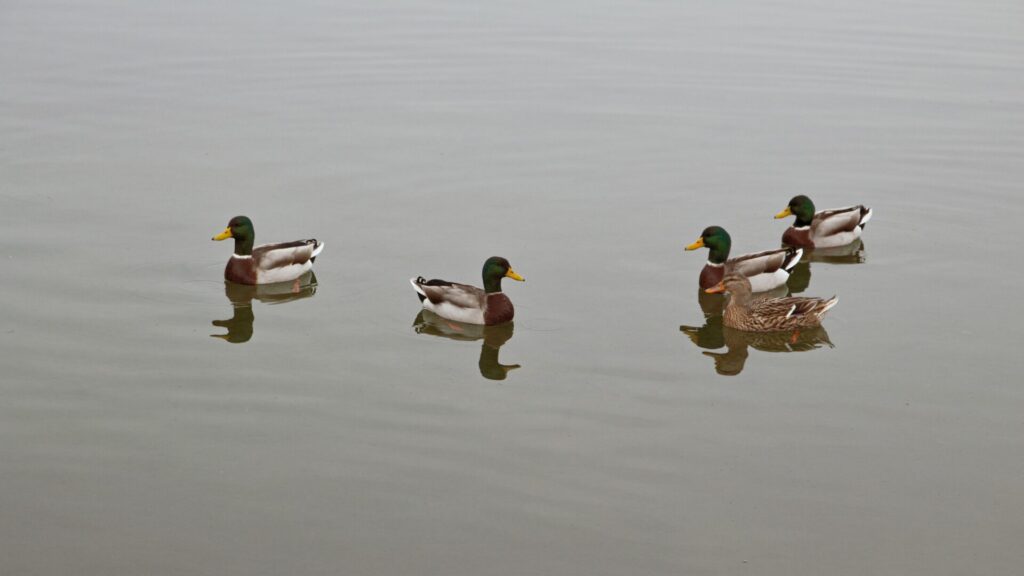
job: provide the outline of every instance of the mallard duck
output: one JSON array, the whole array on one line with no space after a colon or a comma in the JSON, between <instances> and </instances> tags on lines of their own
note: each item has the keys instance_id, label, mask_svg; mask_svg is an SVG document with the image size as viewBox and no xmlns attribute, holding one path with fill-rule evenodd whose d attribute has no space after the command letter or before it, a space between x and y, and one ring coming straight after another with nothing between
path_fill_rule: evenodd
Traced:
<instances>
[{"instance_id":1,"label":"mallard duck","mask_svg":"<svg viewBox=\"0 0 1024 576\"><path fill-rule=\"evenodd\" d=\"M444 318L469 324L496 325L511 321L514 316L514 308L509 298L501 292L501 280L506 277L519 281L526 281L523 277L513 271L508 261L500 257L491 257L483 265L482 274L484 286L483 290L474 286L435 279L426 281L422 276L409 279L424 308Z\"/></svg>"},{"instance_id":2,"label":"mallard duck","mask_svg":"<svg viewBox=\"0 0 1024 576\"><path fill-rule=\"evenodd\" d=\"M797 220L783 234L782 243L788 246L811 248L827 248L847 245L860 237L865 226L872 216L872 210L866 206L860 205L837 209L827 210L816 213L814 204L807 196L799 195L792 198L787 207L775 215L776 220L794 215Z\"/></svg>"},{"instance_id":3,"label":"mallard duck","mask_svg":"<svg viewBox=\"0 0 1024 576\"><path fill-rule=\"evenodd\" d=\"M708 293L730 292L731 297L723 314L723 324L728 327L751 332L766 332L818 326L826 312L839 302L835 296L827 300L818 298L794 297L759 299L752 298L750 283L744 276L735 273L726 276L717 286L704 290Z\"/></svg>"},{"instance_id":4,"label":"mallard duck","mask_svg":"<svg viewBox=\"0 0 1024 576\"><path fill-rule=\"evenodd\" d=\"M251 220L245 216L236 216L230 220L225 230L211 239L217 241L233 238L235 242L234 251L225 268L225 280L248 285L268 284L295 280L311 269L316 256L322 251L324 244L314 239L301 240L274 244L266 244L254 247L254 230Z\"/></svg>"},{"instance_id":5,"label":"mallard duck","mask_svg":"<svg viewBox=\"0 0 1024 576\"><path fill-rule=\"evenodd\" d=\"M717 285L725 275L733 272L742 274L749 279L754 292L765 292L784 285L789 277L789 271L800 261L803 251L798 248L784 248L743 255L730 259L731 238L726 230L718 226L709 226L696 241L684 248L689 251L704 247L709 248L709 257L699 277L699 285L702 290Z\"/></svg>"}]
</instances>

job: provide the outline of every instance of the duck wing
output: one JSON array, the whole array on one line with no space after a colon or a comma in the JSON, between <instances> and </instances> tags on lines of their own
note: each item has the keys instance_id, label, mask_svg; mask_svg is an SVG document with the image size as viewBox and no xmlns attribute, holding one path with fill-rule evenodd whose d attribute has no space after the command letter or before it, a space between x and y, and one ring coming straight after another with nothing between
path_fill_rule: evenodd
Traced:
<instances>
[{"instance_id":1,"label":"duck wing","mask_svg":"<svg viewBox=\"0 0 1024 576\"><path fill-rule=\"evenodd\" d=\"M826 236L853 231L861 222L863 217L871 212L860 205L843 208L823 211L816 214L813 219L812 224L812 228L816 236Z\"/></svg>"},{"instance_id":2,"label":"duck wing","mask_svg":"<svg viewBox=\"0 0 1024 576\"><path fill-rule=\"evenodd\" d=\"M314 239L309 239L290 242L260 245L253 249L253 258L258 269L267 270L286 267L296 264L304 264L314 258L323 249L323 244Z\"/></svg>"},{"instance_id":3,"label":"duck wing","mask_svg":"<svg viewBox=\"0 0 1024 576\"><path fill-rule=\"evenodd\" d=\"M425 280L421 277L412 282L415 290L435 305L446 303L461 308L483 310L486 300L486 295L485 291L474 286L436 279L430 280Z\"/></svg>"},{"instance_id":4,"label":"duck wing","mask_svg":"<svg viewBox=\"0 0 1024 576\"><path fill-rule=\"evenodd\" d=\"M819 316L834 305L837 301L834 297L827 301L820 298L800 297L785 297L781 298L773 298L755 301L751 306L752 312L760 316L778 318L787 318L805 316Z\"/></svg>"},{"instance_id":5,"label":"duck wing","mask_svg":"<svg viewBox=\"0 0 1024 576\"><path fill-rule=\"evenodd\" d=\"M741 274L749 278L758 274L767 273L773 273L781 269L789 270L798 263L802 255L802 249L783 248L739 256L728 261L731 270Z\"/></svg>"}]
</instances>

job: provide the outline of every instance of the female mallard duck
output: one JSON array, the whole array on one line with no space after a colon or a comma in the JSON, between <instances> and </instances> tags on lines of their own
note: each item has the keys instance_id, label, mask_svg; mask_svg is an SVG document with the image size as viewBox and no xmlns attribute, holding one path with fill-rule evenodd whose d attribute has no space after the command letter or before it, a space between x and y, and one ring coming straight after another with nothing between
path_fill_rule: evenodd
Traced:
<instances>
[{"instance_id":1,"label":"female mallard duck","mask_svg":"<svg viewBox=\"0 0 1024 576\"><path fill-rule=\"evenodd\" d=\"M807 196L799 195L792 198L787 207L775 215L776 220L792 215L796 215L796 221L783 234L782 243L788 246L811 248L827 248L847 245L860 237L865 226L872 216L871 208L861 205L837 209L827 210L815 213L815 206Z\"/></svg>"},{"instance_id":2,"label":"female mallard duck","mask_svg":"<svg viewBox=\"0 0 1024 576\"><path fill-rule=\"evenodd\" d=\"M794 297L759 299L752 299L750 282L743 276L735 273L726 276L721 283L714 287L705 290L709 293L729 292L731 296L723 314L723 324L728 327L751 332L766 332L818 326L826 312L839 301L835 296L827 300L818 298Z\"/></svg>"},{"instance_id":3,"label":"female mallard duck","mask_svg":"<svg viewBox=\"0 0 1024 576\"><path fill-rule=\"evenodd\" d=\"M225 269L225 280L248 285L268 284L295 280L311 269L316 256L322 251L324 244L313 239L273 244L267 244L254 247L254 230L251 220L244 216L237 216L231 219L224 231L211 239L217 241L234 238L235 242L234 252L229 260Z\"/></svg>"},{"instance_id":4,"label":"female mallard duck","mask_svg":"<svg viewBox=\"0 0 1024 576\"><path fill-rule=\"evenodd\" d=\"M513 271L508 261L500 257L491 257L483 265L482 274L484 286L483 290L474 286L435 279L426 281L422 276L409 279L424 308L446 319L470 324L495 325L511 321L514 316L514 308L509 298L501 292L501 280L506 277L519 281L526 281L523 277Z\"/></svg>"},{"instance_id":5,"label":"female mallard duck","mask_svg":"<svg viewBox=\"0 0 1024 576\"><path fill-rule=\"evenodd\" d=\"M697 240L684 248L689 251L704 247L709 249L708 261L702 270L699 279L700 288L705 289L715 286L728 274L734 272L746 276L751 283L753 292L762 292L772 290L787 283L790 271L801 260L802 248L785 248L738 256L732 259L728 258L731 246L731 238L726 230L718 226L712 226L705 229Z\"/></svg>"}]
</instances>

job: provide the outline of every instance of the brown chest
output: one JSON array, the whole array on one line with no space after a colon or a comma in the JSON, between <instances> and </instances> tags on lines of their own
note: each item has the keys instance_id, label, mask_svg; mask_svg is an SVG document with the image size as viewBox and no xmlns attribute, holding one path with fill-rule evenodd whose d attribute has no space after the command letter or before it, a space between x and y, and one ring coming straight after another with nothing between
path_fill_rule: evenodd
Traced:
<instances>
[{"instance_id":1,"label":"brown chest","mask_svg":"<svg viewBox=\"0 0 1024 576\"><path fill-rule=\"evenodd\" d=\"M807 248L814 248L814 243L811 236L811 231L810 227L801 228L789 227L784 233L782 239L782 243L788 246Z\"/></svg>"},{"instance_id":2,"label":"brown chest","mask_svg":"<svg viewBox=\"0 0 1024 576\"><path fill-rule=\"evenodd\" d=\"M485 325L496 325L511 321L514 316L514 308L509 298L502 293L496 293L488 294L486 304L484 319Z\"/></svg>"},{"instance_id":3,"label":"brown chest","mask_svg":"<svg viewBox=\"0 0 1024 576\"><path fill-rule=\"evenodd\" d=\"M751 329L751 321L745 309L734 305L727 305L723 314L723 324L728 327L743 330L747 330Z\"/></svg>"},{"instance_id":4,"label":"brown chest","mask_svg":"<svg viewBox=\"0 0 1024 576\"><path fill-rule=\"evenodd\" d=\"M702 270L699 279L699 285L702 289L706 289L715 286L720 283L725 273L725 266L715 266L707 263Z\"/></svg>"},{"instance_id":5,"label":"brown chest","mask_svg":"<svg viewBox=\"0 0 1024 576\"><path fill-rule=\"evenodd\" d=\"M228 262L225 269L225 279L229 281L241 284L254 285L257 283L256 272L252 258L238 258L233 256Z\"/></svg>"}]
</instances>

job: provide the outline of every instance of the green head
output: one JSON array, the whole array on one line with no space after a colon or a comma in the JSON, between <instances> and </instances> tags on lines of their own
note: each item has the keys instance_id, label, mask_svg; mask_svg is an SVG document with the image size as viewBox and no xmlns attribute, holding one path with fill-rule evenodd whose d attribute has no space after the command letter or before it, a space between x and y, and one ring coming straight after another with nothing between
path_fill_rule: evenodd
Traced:
<instances>
[{"instance_id":1,"label":"green head","mask_svg":"<svg viewBox=\"0 0 1024 576\"><path fill-rule=\"evenodd\" d=\"M229 221L228 225L223 232L213 237L212 240L219 241L232 237L235 241L235 248L234 253L238 255L251 255L254 241L254 230L251 220L245 216L236 216Z\"/></svg>"},{"instance_id":2,"label":"green head","mask_svg":"<svg viewBox=\"0 0 1024 576\"><path fill-rule=\"evenodd\" d=\"M482 274L485 291L489 293L501 292L501 282L503 278L508 277L518 281L525 281L525 279L513 271L509 263L505 258L499 257L491 257L483 264Z\"/></svg>"},{"instance_id":3,"label":"green head","mask_svg":"<svg viewBox=\"0 0 1024 576\"><path fill-rule=\"evenodd\" d=\"M810 226L812 222L815 212L815 207L813 203L807 196L801 195L797 195L790 200L787 207L775 215L776 220L793 215L797 216L794 226L799 227Z\"/></svg>"},{"instance_id":4,"label":"green head","mask_svg":"<svg viewBox=\"0 0 1024 576\"><path fill-rule=\"evenodd\" d=\"M703 231L700 238L690 245L686 246L686 250L695 250L702 247L707 247L709 250L709 261L716 264L726 263L731 247L731 238L727 231L723 228L718 226L710 226Z\"/></svg>"}]
</instances>

